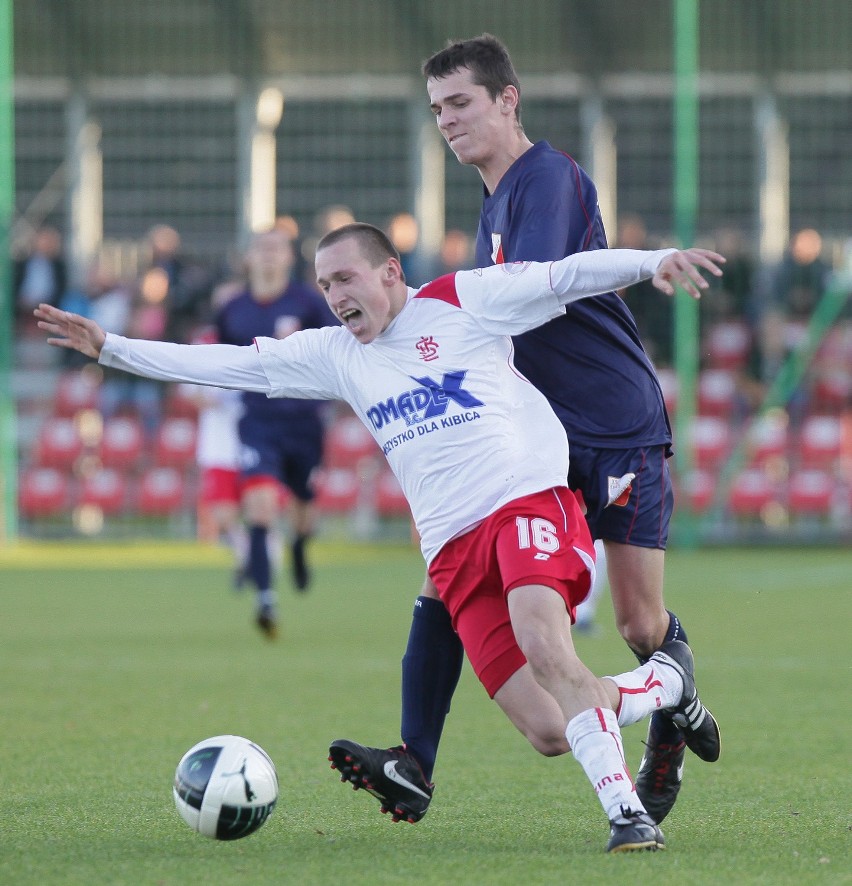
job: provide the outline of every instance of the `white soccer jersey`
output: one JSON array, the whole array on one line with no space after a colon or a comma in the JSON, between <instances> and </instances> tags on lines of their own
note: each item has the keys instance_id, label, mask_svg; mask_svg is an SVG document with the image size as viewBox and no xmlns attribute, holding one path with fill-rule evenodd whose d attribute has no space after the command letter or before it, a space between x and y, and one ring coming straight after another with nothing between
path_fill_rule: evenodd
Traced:
<instances>
[{"instance_id":1,"label":"white soccer jersey","mask_svg":"<svg viewBox=\"0 0 852 886\"><path fill-rule=\"evenodd\" d=\"M129 340L109 334L99 362L156 378L189 381L265 392L268 396L347 400L381 447L409 502L428 564L447 541L471 528L510 500L566 483L569 445L563 428L544 397L512 366L512 337L560 315L569 301L628 285L651 276L668 250L649 252L606 250L567 257L557 262L501 265L440 278L418 290L409 290L406 306L373 342L361 345L344 326L302 331L281 340L260 338L254 349L220 345L198 346Z\"/></svg>"},{"instance_id":2,"label":"white soccer jersey","mask_svg":"<svg viewBox=\"0 0 852 886\"><path fill-rule=\"evenodd\" d=\"M203 468L219 468L227 470L238 470L240 465L240 441L238 431L238 423L243 413L242 395L239 391L207 387L210 395L199 409L198 418L196 458L199 466Z\"/></svg>"}]
</instances>

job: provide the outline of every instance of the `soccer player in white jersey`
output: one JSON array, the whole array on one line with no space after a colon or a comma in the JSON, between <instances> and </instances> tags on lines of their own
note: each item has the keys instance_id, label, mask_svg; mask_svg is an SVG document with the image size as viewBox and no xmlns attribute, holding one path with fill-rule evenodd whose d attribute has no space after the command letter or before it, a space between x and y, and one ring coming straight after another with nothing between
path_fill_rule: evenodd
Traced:
<instances>
[{"instance_id":1,"label":"soccer player in white jersey","mask_svg":"<svg viewBox=\"0 0 852 886\"><path fill-rule=\"evenodd\" d=\"M570 630L576 606L587 595L594 566L593 544L575 496L565 485L569 452L564 430L543 396L513 368L511 337L557 316L574 300L650 278L661 291L672 294L676 283L696 298L707 284L698 268L719 275L722 256L700 249L658 251L600 250L548 263L520 263L447 275L417 290L407 288L397 252L381 230L358 223L334 231L319 242L316 254L317 281L341 326L297 332L283 340L258 339L253 346L189 346L108 336L91 321L44 304L34 311L51 344L81 351L107 365L152 378L229 387L279 397L347 400L381 446L410 504L429 572L452 618L476 674L488 692L538 751L549 756L572 751L590 780L611 824L608 852L664 848L663 833L642 807L624 760L619 727L640 720L656 709L669 709L682 724L690 749L712 762L721 752L718 725L697 697L690 647L672 640L635 671L597 679L576 656ZM539 747L530 723L543 719L560 723L564 739ZM411 781L412 774L400 765L388 777Z\"/></svg>"}]
</instances>

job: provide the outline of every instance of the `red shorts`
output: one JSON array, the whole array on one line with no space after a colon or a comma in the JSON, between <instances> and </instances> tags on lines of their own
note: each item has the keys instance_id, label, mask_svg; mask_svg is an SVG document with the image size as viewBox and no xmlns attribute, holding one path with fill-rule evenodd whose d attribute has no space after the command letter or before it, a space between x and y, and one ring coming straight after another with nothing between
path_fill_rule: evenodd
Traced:
<instances>
[{"instance_id":1,"label":"red shorts","mask_svg":"<svg viewBox=\"0 0 852 886\"><path fill-rule=\"evenodd\" d=\"M507 595L514 587L536 584L552 588L563 597L573 624L577 605L585 599L590 589L594 559L594 545L574 493L564 486L517 499L492 514L474 529L447 543L430 565L429 573L460 637L473 669L491 697L526 661L517 644L509 616Z\"/></svg>"},{"instance_id":2,"label":"red shorts","mask_svg":"<svg viewBox=\"0 0 852 886\"><path fill-rule=\"evenodd\" d=\"M240 504L241 484L239 471L216 467L202 470L199 499L202 504L216 504L227 503Z\"/></svg>"}]
</instances>

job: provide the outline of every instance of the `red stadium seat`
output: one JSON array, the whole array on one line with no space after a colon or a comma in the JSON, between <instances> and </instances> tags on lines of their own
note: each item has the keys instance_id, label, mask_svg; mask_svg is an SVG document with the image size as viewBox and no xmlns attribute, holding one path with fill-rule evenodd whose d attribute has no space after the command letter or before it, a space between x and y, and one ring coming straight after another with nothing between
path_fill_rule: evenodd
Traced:
<instances>
[{"instance_id":1,"label":"red stadium seat","mask_svg":"<svg viewBox=\"0 0 852 886\"><path fill-rule=\"evenodd\" d=\"M324 513L345 513L354 510L360 501L361 483L357 472L353 468L333 467L318 472L315 487L316 492L315 503L317 510Z\"/></svg>"},{"instance_id":2,"label":"red stadium seat","mask_svg":"<svg viewBox=\"0 0 852 886\"><path fill-rule=\"evenodd\" d=\"M711 327L706 335L703 348L710 367L720 369L737 369L742 367L746 364L751 344L751 335L746 323L739 321L725 321L716 324Z\"/></svg>"},{"instance_id":3,"label":"red stadium seat","mask_svg":"<svg viewBox=\"0 0 852 886\"><path fill-rule=\"evenodd\" d=\"M734 405L737 387L736 377L732 371L725 369L705 369L699 374L697 390L697 404L699 414L707 416L727 417L731 414Z\"/></svg>"},{"instance_id":4,"label":"red stadium seat","mask_svg":"<svg viewBox=\"0 0 852 886\"><path fill-rule=\"evenodd\" d=\"M97 372L83 370L64 373L60 378L57 385L54 401L54 415L72 418L78 412L85 409L97 409L101 375Z\"/></svg>"},{"instance_id":5,"label":"red stadium seat","mask_svg":"<svg viewBox=\"0 0 852 886\"><path fill-rule=\"evenodd\" d=\"M126 416L116 416L107 420L104 424L99 451L101 463L106 467L112 467L130 469L138 466L143 456L145 444L145 439L141 424L137 419Z\"/></svg>"},{"instance_id":6,"label":"red stadium seat","mask_svg":"<svg viewBox=\"0 0 852 886\"><path fill-rule=\"evenodd\" d=\"M852 404L852 370L842 362L833 366L818 369L811 390L811 407L814 412L836 414Z\"/></svg>"},{"instance_id":7,"label":"red stadium seat","mask_svg":"<svg viewBox=\"0 0 852 886\"><path fill-rule=\"evenodd\" d=\"M156 464L166 466L173 466L183 468L195 463L196 459L197 426L195 421L187 417L173 417L166 417L161 423L157 431L154 447L154 459Z\"/></svg>"},{"instance_id":8,"label":"red stadium seat","mask_svg":"<svg viewBox=\"0 0 852 886\"><path fill-rule=\"evenodd\" d=\"M710 508L715 494L716 484L713 474L709 471L701 469L694 469L685 475L679 483L680 490L685 497L686 502L685 507L693 513L704 513Z\"/></svg>"},{"instance_id":9,"label":"red stadium seat","mask_svg":"<svg viewBox=\"0 0 852 886\"><path fill-rule=\"evenodd\" d=\"M78 503L82 505L94 505L100 508L104 514L116 514L122 512L127 506L127 483L124 475L114 468L101 468L83 479L79 496Z\"/></svg>"},{"instance_id":10,"label":"red stadium seat","mask_svg":"<svg viewBox=\"0 0 852 886\"><path fill-rule=\"evenodd\" d=\"M813 415L805 419L802 426L798 443L798 453L801 467L827 468L833 468L841 456L843 435L841 419L836 416Z\"/></svg>"},{"instance_id":11,"label":"red stadium seat","mask_svg":"<svg viewBox=\"0 0 852 886\"><path fill-rule=\"evenodd\" d=\"M35 448L35 461L40 466L71 468L84 452L84 444L76 424L70 417L49 417L44 422L38 435Z\"/></svg>"},{"instance_id":12,"label":"red stadium seat","mask_svg":"<svg viewBox=\"0 0 852 886\"><path fill-rule=\"evenodd\" d=\"M357 417L347 415L334 422L329 429L326 436L324 457L326 466L330 468L353 468L366 459L376 458L382 454L371 434Z\"/></svg>"},{"instance_id":13,"label":"red stadium seat","mask_svg":"<svg viewBox=\"0 0 852 886\"><path fill-rule=\"evenodd\" d=\"M777 498L777 491L771 480L760 468L747 468L739 473L734 479L731 485L729 500L730 511L737 516L760 516L766 506Z\"/></svg>"},{"instance_id":14,"label":"red stadium seat","mask_svg":"<svg viewBox=\"0 0 852 886\"><path fill-rule=\"evenodd\" d=\"M679 382L676 373L671 369L665 368L657 370L657 376L659 381L667 411L671 414L675 413L677 406L679 387Z\"/></svg>"},{"instance_id":15,"label":"red stadium seat","mask_svg":"<svg viewBox=\"0 0 852 886\"><path fill-rule=\"evenodd\" d=\"M145 471L140 479L138 493L138 509L141 514L151 516L165 516L172 515L178 512L184 507L187 496L187 489L185 480L180 471L174 467L156 466Z\"/></svg>"},{"instance_id":16,"label":"red stadium seat","mask_svg":"<svg viewBox=\"0 0 852 886\"><path fill-rule=\"evenodd\" d=\"M788 501L790 512L795 515L810 515L827 516L831 513L836 487L834 480L827 472L816 469L803 469L792 473L789 482L789 496Z\"/></svg>"},{"instance_id":17,"label":"red stadium seat","mask_svg":"<svg viewBox=\"0 0 852 886\"><path fill-rule=\"evenodd\" d=\"M410 516L409 506L396 477L390 470L383 470L378 476L376 484L376 505L379 515L387 517Z\"/></svg>"},{"instance_id":18,"label":"red stadium seat","mask_svg":"<svg viewBox=\"0 0 852 886\"><path fill-rule=\"evenodd\" d=\"M24 471L19 482L19 505L22 515L28 518L36 518L56 515L70 510L70 481L67 474L54 467L35 467Z\"/></svg>"},{"instance_id":19,"label":"red stadium seat","mask_svg":"<svg viewBox=\"0 0 852 886\"><path fill-rule=\"evenodd\" d=\"M693 419L690 429L690 438L694 449L695 461L697 468L712 469L718 467L730 450L730 429L728 423L722 418L711 416L697 416Z\"/></svg>"},{"instance_id":20,"label":"red stadium seat","mask_svg":"<svg viewBox=\"0 0 852 886\"><path fill-rule=\"evenodd\" d=\"M171 417L179 417L197 420L199 409L197 395L192 390L195 386L182 384L173 384L168 387L164 405L164 415Z\"/></svg>"},{"instance_id":21,"label":"red stadium seat","mask_svg":"<svg viewBox=\"0 0 852 886\"><path fill-rule=\"evenodd\" d=\"M759 417L750 425L746 437L749 455L754 464L761 465L771 460L787 458L789 445L788 418L786 413L778 411L768 413Z\"/></svg>"}]
</instances>

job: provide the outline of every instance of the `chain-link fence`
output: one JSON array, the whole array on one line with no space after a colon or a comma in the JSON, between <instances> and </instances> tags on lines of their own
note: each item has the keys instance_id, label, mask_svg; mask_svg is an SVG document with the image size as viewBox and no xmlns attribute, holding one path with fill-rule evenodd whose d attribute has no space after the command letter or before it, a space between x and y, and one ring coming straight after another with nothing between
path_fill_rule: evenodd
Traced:
<instances>
[{"instance_id":1,"label":"chain-link fence","mask_svg":"<svg viewBox=\"0 0 852 886\"><path fill-rule=\"evenodd\" d=\"M415 217L417 267L432 269L448 232L475 233L482 193L481 180L444 149L430 115L419 63L448 40L490 31L507 42L522 80L523 123L532 141L543 139L576 157L595 179L611 244L652 245L674 241L674 1L486 3L204 0L148 2L14 2L15 211L10 238L15 260L25 260L41 227L60 231L67 291L85 299L87 287L138 281L150 264L150 230L165 225L177 232L189 274L186 286L201 306L219 281L239 270L239 252L251 230L284 218L303 246L305 266L329 206L345 206L360 219L386 227L399 212ZM843 0L702 0L699 5L697 241L718 247L732 258L723 288L703 301L696 419L690 429L695 465L679 481L679 507L701 514L705 538L848 538L852 525L852 337L843 271L848 262L852 197L852 6ZM56 378L78 368L44 361L44 347L27 339L24 327L15 360L22 493L39 461L37 442L56 406ZM678 380L672 361L673 318L665 313L637 319L675 412ZM70 464L72 486L53 520L68 530L85 473L97 469L97 446L86 445ZM45 522L37 504L23 510L23 531L38 533ZM177 531L192 528L192 488L183 497ZM118 526L118 515L91 525Z\"/></svg>"}]
</instances>

